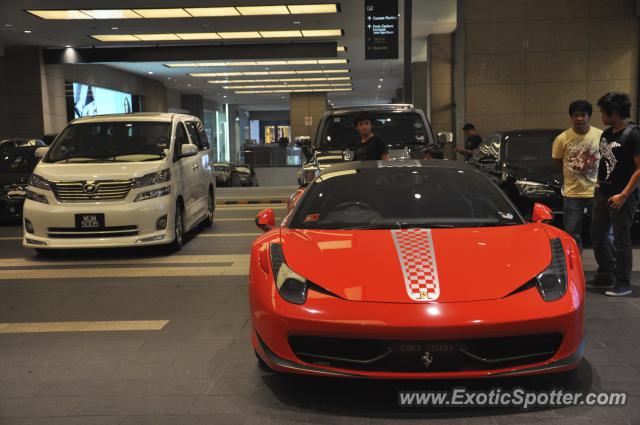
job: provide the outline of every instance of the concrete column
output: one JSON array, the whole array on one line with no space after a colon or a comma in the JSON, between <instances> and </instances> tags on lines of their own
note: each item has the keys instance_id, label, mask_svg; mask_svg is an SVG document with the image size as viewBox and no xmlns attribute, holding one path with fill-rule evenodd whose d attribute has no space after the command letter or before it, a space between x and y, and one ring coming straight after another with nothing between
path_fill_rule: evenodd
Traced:
<instances>
[{"instance_id":1,"label":"concrete column","mask_svg":"<svg viewBox=\"0 0 640 425\"><path fill-rule=\"evenodd\" d=\"M413 103L416 107L421 109L428 115L429 104L428 87L428 63L425 61L421 61L412 63L413 83Z\"/></svg>"},{"instance_id":2,"label":"concrete column","mask_svg":"<svg viewBox=\"0 0 640 425\"><path fill-rule=\"evenodd\" d=\"M43 67L41 51L40 47L26 46L18 47L5 47L5 56L6 106L2 106L2 111L6 111L7 127L1 136L14 137L41 137L45 132L43 116L43 94L42 83Z\"/></svg>"},{"instance_id":3,"label":"concrete column","mask_svg":"<svg viewBox=\"0 0 640 425\"><path fill-rule=\"evenodd\" d=\"M182 94L180 98L181 104L181 108L188 111L192 115L196 116L202 120L204 119L204 99L202 95L194 94Z\"/></svg>"},{"instance_id":4,"label":"concrete column","mask_svg":"<svg viewBox=\"0 0 640 425\"><path fill-rule=\"evenodd\" d=\"M429 114L434 132L454 132L454 109L453 86L453 34L433 34L428 37L428 71ZM445 147L445 157L452 158L453 152L451 144Z\"/></svg>"},{"instance_id":5,"label":"concrete column","mask_svg":"<svg viewBox=\"0 0 640 425\"><path fill-rule=\"evenodd\" d=\"M304 136L315 137L316 132L320 119L327 108L327 96L326 92L312 92L308 93L290 93L290 113L291 129L293 141L297 137ZM305 121L305 117L311 117L311 125L306 125Z\"/></svg>"}]
</instances>

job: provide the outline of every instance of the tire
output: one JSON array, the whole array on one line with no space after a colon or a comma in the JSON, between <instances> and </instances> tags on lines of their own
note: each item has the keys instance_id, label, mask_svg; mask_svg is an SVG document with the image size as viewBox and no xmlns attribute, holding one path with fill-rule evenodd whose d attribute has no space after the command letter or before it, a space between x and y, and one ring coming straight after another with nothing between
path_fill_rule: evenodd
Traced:
<instances>
[{"instance_id":1,"label":"tire","mask_svg":"<svg viewBox=\"0 0 640 425\"><path fill-rule=\"evenodd\" d=\"M35 248L36 253L40 256L45 257L51 257L55 256L55 251L47 249L39 248Z\"/></svg>"},{"instance_id":2,"label":"tire","mask_svg":"<svg viewBox=\"0 0 640 425\"><path fill-rule=\"evenodd\" d=\"M183 209L180 203L177 203L175 212L174 221L174 239L170 245L171 251L178 251L182 249L184 242L184 214Z\"/></svg>"},{"instance_id":3,"label":"tire","mask_svg":"<svg viewBox=\"0 0 640 425\"><path fill-rule=\"evenodd\" d=\"M213 220L215 209L215 200L213 196L212 190L210 189L208 193L208 212L207 216L203 222L202 221L202 226L206 228L211 227L213 224Z\"/></svg>"}]
</instances>

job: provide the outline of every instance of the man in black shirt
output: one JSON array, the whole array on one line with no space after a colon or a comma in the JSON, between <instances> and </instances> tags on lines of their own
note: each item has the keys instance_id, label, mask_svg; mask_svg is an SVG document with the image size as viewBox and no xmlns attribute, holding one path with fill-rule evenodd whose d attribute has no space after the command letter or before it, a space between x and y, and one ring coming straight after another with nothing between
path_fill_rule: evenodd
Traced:
<instances>
[{"instance_id":1,"label":"man in black shirt","mask_svg":"<svg viewBox=\"0 0 640 425\"><path fill-rule=\"evenodd\" d=\"M597 184L595 189L591 233L598 270L596 276L587 285L602 288L611 287L604 293L609 296L627 296L632 293L630 280L632 267L631 226L639 197L637 183L640 176L640 130L634 125L629 124L631 101L627 94L611 92L604 95L598 102L604 124L610 127L604 131L600 144L601 159L599 164ZM613 228L613 253L609 239L609 228Z\"/></svg>"},{"instance_id":2,"label":"man in black shirt","mask_svg":"<svg viewBox=\"0 0 640 425\"><path fill-rule=\"evenodd\" d=\"M482 138L477 131L474 124L470 123L466 123L462 128L464 132L466 137L465 146L464 148L455 147L454 150L456 152L464 155L466 161L471 157L482 141Z\"/></svg>"},{"instance_id":3,"label":"man in black shirt","mask_svg":"<svg viewBox=\"0 0 640 425\"><path fill-rule=\"evenodd\" d=\"M388 160L388 148L381 138L373 134L372 129L372 122L373 120L369 114L359 114L355 119L354 123L357 130L360 135L361 140L356 149L354 156L354 160L358 161L377 160Z\"/></svg>"}]
</instances>

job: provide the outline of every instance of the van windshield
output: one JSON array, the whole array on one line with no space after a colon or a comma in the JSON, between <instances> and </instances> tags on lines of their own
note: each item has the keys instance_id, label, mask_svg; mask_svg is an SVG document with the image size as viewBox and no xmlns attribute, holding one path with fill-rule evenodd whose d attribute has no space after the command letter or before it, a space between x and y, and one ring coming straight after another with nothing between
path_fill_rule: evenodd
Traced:
<instances>
[{"instance_id":1,"label":"van windshield","mask_svg":"<svg viewBox=\"0 0 640 425\"><path fill-rule=\"evenodd\" d=\"M368 114L373 118L373 133L379 137L388 145L430 144L429 131L420 115L416 113L378 112L372 112ZM316 148L335 148L342 149L355 145L360 141L360 137L355 127L354 121L358 113L342 114L328 117L321 132Z\"/></svg>"},{"instance_id":2,"label":"van windshield","mask_svg":"<svg viewBox=\"0 0 640 425\"><path fill-rule=\"evenodd\" d=\"M162 160L168 155L170 147L171 124L162 122L139 122L124 121L120 122L105 122L74 124L68 126L63 132L51 148L44 161L51 163L65 162L72 163L131 162L154 161Z\"/></svg>"}]
</instances>

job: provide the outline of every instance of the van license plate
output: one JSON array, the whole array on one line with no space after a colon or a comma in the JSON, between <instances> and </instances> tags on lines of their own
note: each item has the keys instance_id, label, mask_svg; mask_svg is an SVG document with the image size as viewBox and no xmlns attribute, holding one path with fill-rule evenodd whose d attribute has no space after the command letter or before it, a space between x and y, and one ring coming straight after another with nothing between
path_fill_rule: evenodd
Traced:
<instances>
[{"instance_id":1,"label":"van license plate","mask_svg":"<svg viewBox=\"0 0 640 425\"><path fill-rule=\"evenodd\" d=\"M76 214L75 216L76 228L83 230L99 230L104 229L105 225L105 215L101 213L94 214Z\"/></svg>"}]
</instances>

